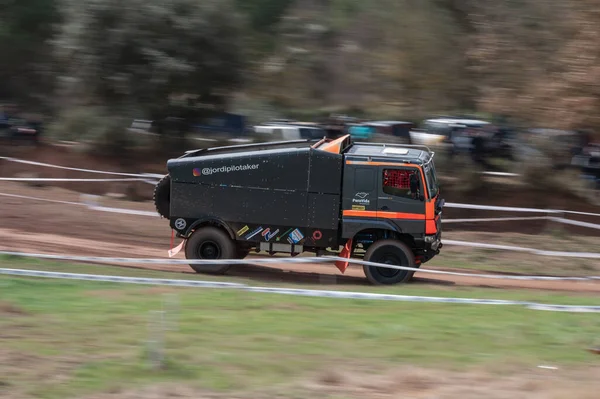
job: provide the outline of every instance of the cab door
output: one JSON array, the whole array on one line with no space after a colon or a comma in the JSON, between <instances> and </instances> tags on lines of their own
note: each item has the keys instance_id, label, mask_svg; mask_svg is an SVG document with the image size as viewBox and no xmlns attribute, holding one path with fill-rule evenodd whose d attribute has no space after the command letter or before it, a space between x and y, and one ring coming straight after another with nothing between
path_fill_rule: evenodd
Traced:
<instances>
[{"instance_id":1,"label":"cab door","mask_svg":"<svg viewBox=\"0 0 600 399\"><path fill-rule=\"evenodd\" d=\"M378 219L387 220L393 222L402 233L420 234L424 233L425 225L425 188L422 173L418 167L386 166L378 167L378 186L377 209L376 214Z\"/></svg>"}]
</instances>

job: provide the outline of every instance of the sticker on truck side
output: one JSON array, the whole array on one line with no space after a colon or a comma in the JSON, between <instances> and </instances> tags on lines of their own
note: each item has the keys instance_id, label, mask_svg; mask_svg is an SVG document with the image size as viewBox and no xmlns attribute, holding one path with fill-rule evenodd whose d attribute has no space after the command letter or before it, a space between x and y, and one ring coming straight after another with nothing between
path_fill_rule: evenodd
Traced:
<instances>
[{"instance_id":1,"label":"sticker on truck side","mask_svg":"<svg viewBox=\"0 0 600 399\"><path fill-rule=\"evenodd\" d=\"M195 168L193 170L193 175L197 177L200 176L207 176L218 173L227 173L239 171L257 170L259 168L259 164L245 164L243 165L238 165L215 167Z\"/></svg>"},{"instance_id":2,"label":"sticker on truck side","mask_svg":"<svg viewBox=\"0 0 600 399\"><path fill-rule=\"evenodd\" d=\"M358 194L357 192L352 200L352 204L370 205L370 201L367 197L369 196L369 193L363 192L359 192Z\"/></svg>"},{"instance_id":3,"label":"sticker on truck side","mask_svg":"<svg viewBox=\"0 0 600 399\"><path fill-rule=\"evenodd\" d=\"M263 230L263 227L259 227L257 228L249 234L244 237L246 238L244 239L249 240L258 234Z\"/></svg>"},{"instance_id":4,"label":"sticker on truck side","mask_svg":"<svg viewBox=\"0 0 600 399\"><path fill-rule=\"evenodd\" d=\"M288 238L288 242L295 244L296 244L301 241L304 237L304 236L300 231L299 229L294 229L290 234Z\"/></svg>"},{"instance_id":5,"label":"sticker on truck side","mask_svg":"<svg viewBox=\"0 0 600 399\"><path fill-rule=\"evenodd\" d=\"M273 232L270 232L265 235L265 238L267 242L269 241L278 234L280 230L278 229Z\"/></svg>"}]
</instances>

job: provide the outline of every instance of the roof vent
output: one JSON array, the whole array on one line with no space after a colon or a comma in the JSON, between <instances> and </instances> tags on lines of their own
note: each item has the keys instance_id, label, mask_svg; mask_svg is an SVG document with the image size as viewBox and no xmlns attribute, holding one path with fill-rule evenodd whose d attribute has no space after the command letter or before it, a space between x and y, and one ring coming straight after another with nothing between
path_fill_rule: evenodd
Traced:
<instances>
[{"instance_id":1,"label":"roof vent","mask_svg":"<svg viewBox=\"0 0 600 399\"><path fill-rule=\"evenodd\" d=\"M386 154L393 154L400 155L404 155L408 154L408 149L403 148L385 147L382 152Z\"/></svg>"}]
</instances>

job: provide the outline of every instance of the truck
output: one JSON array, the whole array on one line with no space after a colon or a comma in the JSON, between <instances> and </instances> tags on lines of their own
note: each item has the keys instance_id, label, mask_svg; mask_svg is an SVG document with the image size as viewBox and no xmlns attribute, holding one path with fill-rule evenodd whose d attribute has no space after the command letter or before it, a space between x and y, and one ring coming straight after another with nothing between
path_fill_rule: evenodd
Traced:
<instances>
[{"instance_id":1,"label":"truck","mask_svg":"<svg viewBox=\"0 0 600 399\"><path fill-rule=\"evenodd\" d=\"M296 140L226 146L187 151L182 157L167 160L168 172L157 184L153 193L157 212L168 221L177 237L185 239L185 259L244 259L252 252L295 256L305 253L313 253L318 257L331 254L337 255L336 265L343 274L353 258L362 259L375 264L363 265L364 274L373 285L388 285L409 282L415 271L381 267L387 264L417 268L438 254L443 246L441 220L443 205L434 163L434 154L427 146L363 142L353 142L349 134L335 139ZM190 266L198 273L225 274L231 265L190 262Z\"/></svg>"}]
</instances>

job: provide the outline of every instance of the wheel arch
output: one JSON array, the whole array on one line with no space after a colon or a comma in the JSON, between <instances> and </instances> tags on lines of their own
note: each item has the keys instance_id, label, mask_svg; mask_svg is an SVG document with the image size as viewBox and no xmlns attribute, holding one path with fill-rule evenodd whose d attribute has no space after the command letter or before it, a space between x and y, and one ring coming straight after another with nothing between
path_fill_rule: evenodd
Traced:
<instances>
[{"instance_id":1,"label":"wheel arch","mask_svg":"<svg viewBox=\"0 0 600 399\"><path fill-rule=\"evenodd\" d=\"M346 239L351 239L361 232L368 230L392 231L396 234L402 234L402 230L392 222L387 220L381 220L361 218L344 218L342 222L342 237Z\"/></svg>"},{"instance_id":2,"label":"wheel arch","mask_svg":"<svg viewBox=\"0 0 600 399\"><path fill-rule=\"evenodd\" d=\"M397 240L404 243L411 249L415 247L416 243L414 237L410 234L399 231L399 229L395 229L387 228L382 228L373 226L365 228L359 231L352 237L353 241L357 241L355 240L362 235L371 235L371 234L376 236L376 241L380 240L389 239Z\"/></svg>"},{"instance_id":3,"label":"wheel arch","mask_svg":"<svg viewBox=\"0 0 600 399\"><path fill-rule=\"evenodd\" d=\"M232 228L225 222L217 218L212 217L208 218L204 218L196 220L195 222L191 224L186 232L186 237L189 237L191 233L201 227L209 226L219 228L226 232L231 239L235 241L236 237L234 232Z\"/></svg>"}]
</instances>

